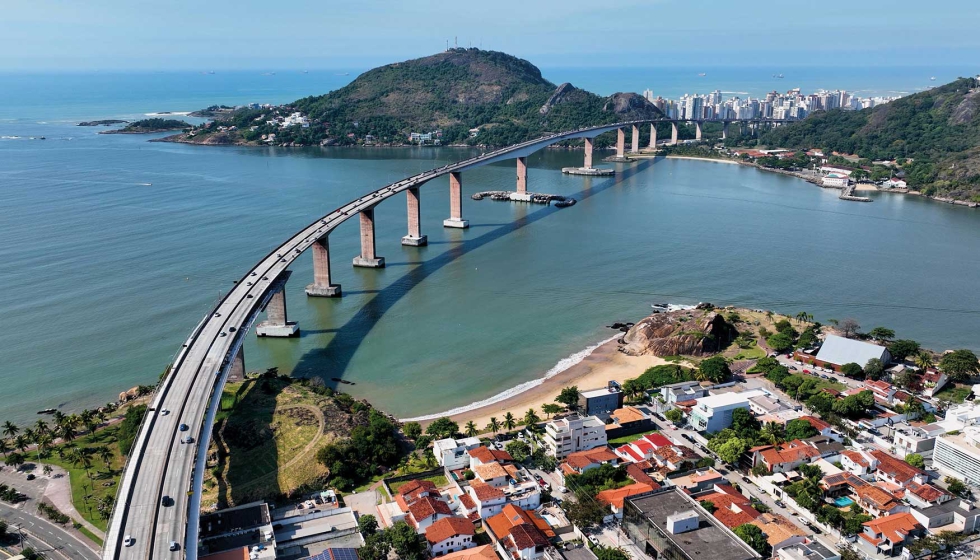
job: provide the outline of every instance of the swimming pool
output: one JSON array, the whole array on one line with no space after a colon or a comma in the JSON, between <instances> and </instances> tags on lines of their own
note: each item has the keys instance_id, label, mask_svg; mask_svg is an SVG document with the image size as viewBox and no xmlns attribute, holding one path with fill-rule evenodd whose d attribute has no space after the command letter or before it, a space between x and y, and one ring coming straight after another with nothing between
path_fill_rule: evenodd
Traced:
<instances>
[{"instance_id":1,"label":"swimming pool","mask_svg":"<svg viewBox=\"0 0 980 560\"><path fill-rule=\"evenodd\" d=\"M846 507L850 506L854 504L854 502L851 498L847 497L837 497L834 502L836 506L841 507Z\"/></svg>"}]
</instances>

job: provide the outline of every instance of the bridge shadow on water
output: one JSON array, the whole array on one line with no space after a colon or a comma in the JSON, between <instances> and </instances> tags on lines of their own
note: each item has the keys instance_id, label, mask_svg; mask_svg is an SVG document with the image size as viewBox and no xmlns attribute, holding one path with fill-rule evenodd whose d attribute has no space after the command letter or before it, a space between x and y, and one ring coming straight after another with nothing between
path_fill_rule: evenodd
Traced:
<instances>
[{"instance_id":1,"label":"bridge shadow on water","mask_svg":"<svg viewBox=\"0 0 980 560\"><path fill-rule=\"evenodd\" d=\"M574 208L563 209L548 205L512 222L501 224L471 224L470 229L490 227L494 228L476 237L462 241L438 242L451 245L446 251L432 258L417 262L399 262L398 265L416 265L385 288L376 291L376 296L366 303L343 325L335 330L336 335L325 347L311 350L304 354L293 372L300 377L320 376L330 386L336 387L339 383L330 381L331 378L341 378L361 343L386 313L408 292L428 277L462 256L536 222L558 213L573 214ZM642 160L608 179L599 181L594 178L585 178L594 181L593 185L569 196L580 202L617 186L647 169L661 158Z\"/></svg>"}]
</instances>

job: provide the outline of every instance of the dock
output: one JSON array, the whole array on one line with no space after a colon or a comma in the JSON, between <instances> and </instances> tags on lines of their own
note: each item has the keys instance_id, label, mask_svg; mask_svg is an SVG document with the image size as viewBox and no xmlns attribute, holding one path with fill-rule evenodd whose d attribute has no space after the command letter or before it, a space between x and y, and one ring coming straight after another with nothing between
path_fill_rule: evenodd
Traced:
<instances>
[{"instance_id":1,"label":"dock","mask_svg":"<svg viewBox=\"0 0 980 560\"><path fill-rule=\"evenodd\" d=\"M472 200L481 200L485 198L496 201L523 202L538 204L550 205L553 201L556 207L566 207L574 205L576 201L574 198L557 195L538 193L510 191L487 191L476 193L470 196Z\"/></svg>"},{"instance_id":2,"label":"dock","mask_svg":"<svg viewBox=\"0 0 980 560\"><path fill-rule=\"evenodd\" d=\"M615 170L610 168L577 167L562 167L562 173L571 175L592 176L611 176L615 174Z\"/></svg>"}]
</instances>

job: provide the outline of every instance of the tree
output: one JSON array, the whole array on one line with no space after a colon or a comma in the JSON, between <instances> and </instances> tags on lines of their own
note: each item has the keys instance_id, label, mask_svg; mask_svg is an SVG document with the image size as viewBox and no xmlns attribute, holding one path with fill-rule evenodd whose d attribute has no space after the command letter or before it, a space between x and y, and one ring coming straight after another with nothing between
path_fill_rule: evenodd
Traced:
<instances>
[{"instance_id":1,"label":"tree","mask_svg":"<svg viewBox=\"0 0 980 560\"><path fill-rule=\"evenodd\" d=\"M459 424L446 417L442 417L435 420L426 427L426 434L438 439L453 438L459 431Z\"/></svg>"},{"instance_id":2,"label":"tree","mask_svg":"<svg viewBox=\"0 0 980 560\"><path fill-rule=\"evenodd\" d=\"M358 523L358 530L365 538L376 533L379 527L376 517L370 514L359 516Z\"/></svg>"},{"instance_id":3,"label":"tree","mask_svg":"<svg viewBox=\"0 0 980 560\"><path fill-rule=\"evenodd\" d=\"M713 514L716 509L716 507L714 503L710 501L706 500L702 500L698 503L708 512Z\"/></svg>"},{"instance_id":4,"label":"tree","mask_svg":"<svg viewBox=\"0 0 980 560\"><path fill-rule=\"evenodd\" d=\"M947 476L944 480L947 484L947 490L952 493L958 496L962 497L968 492L968 488L963 482L955 478Z\"/></svg>"},{"instance_id":5,"label":"tree","mask_svg":"<svg viewBox=\"0 0 980 560\"><path fill-rule=\"evenodd\" d=\"M920 348L919 344L913 340L901 339L895 341L888 345L889 354L891 355L892 359L898 362L902 362L909 356L915 355L919 352Z\"/></svg>"},{"instance_id":6,"label":"tree","mask_svg":"<svg viewBox=\"0 0 980 560\"><path fill-rule=\"evenodd\" d=\"M733 528L733 532L740 538L760 554L763 558L767 558L771 556L772 549L768 542L768 537L764 534L760 528L755 525L746 523Z\"/></svg>"},{"instance_id":7,"label":"tree","mask_svg":"<svg viewBox=\"0 0 980 560\"><path fill-rule=\"evenodd\" d=\"M532 408L525 413L523 420L526 426L531 427L541 421L535 410Z\"/></svg>"},{"instance_id":8,"label":"tree","mask_svg":"<svg viewBox=\"0 0 980 560\"><path fill-rule=\"evenodd\" d=\"M4 422L3 429L3 434L8 437L14 437L20 432L20 428L15 424L8 420Z\"/></svg>"},{"instance_id":9,"label":"tree","mask_svg":"<svg viewBox=\"0 0 980 560\"><path fill-rule=\"evenodd\" d=\"M627 379L622 386L623 391L625 395L629 400L633 400L644 392L644 386L636 379Z\"/></svg>"},{"instance_id":10,"label":"tree","mask_svg":"<svg viewBox=\"0 0 980 560\"><path fill-rule=\"evenodd\" d=\"M414 528L405 522L401 521L396 523L386 531L386 533L391 542L391 546L401 560L428 560L427 545L422 535L418 534Z\"/></svg>"},{"instance_id":11,"label":"tree","mask_svg":"<svg viewBox=\"0 0 980 560\"><path fill-rule=\"evenodd\" d=\"M542 410L549 418L553 415L562 412L563 408L559 405L551 403L547 403L542 406Z\"/></svg>"},{"instance_id":12,"label":"tree","mask_svg":"<svg viewBox=\"0 0 980 560\"><path fill-rule=\"evenodd\" d=\"M791 441L798 439L804 439L818 435L818 432L808 421L800 419L795 419L788 422L785 427L786 439Z\"/></svg>"},{"instance_id":13,"label":"tree","mask_svg":"<svg viewBox=\"0 0 980 560\"><path fill-rule=\"evenodd\" d=\"M717 355L701 361L698 367L698 372L705 380L709 380L718 383L728 380L732 374L726 359L723 356Z\"/></svg>"},{"instance_id":14,"label":"tree","mask_svg":"<svg viewBox=\"0 0 980 560\"><path fill-rule=\"evenodd\" d=\"M737 408L732 411L732 420L731 429L740 434L746 431L754 432L759 430L761 426L759 421L755 419L751 412L746 408Z\"/></svg>"},{"instance_id":15,"label":"tree","mask_svg":"<svg viewBox=\"0 0 980 560\"><path fill-rule=\"evenodd\" d=\"M7 466L11 466L18 470L25 462L24 456L19 453L14 452L10 453L5 457L4 462Z\"/></svg>"},{"instance_id":16,"label":"tree","mask_svg":"<svg viewBox=\"0 0 980 560\"><path fill-rule=\"evenodd\" d=\"M768 346L774 351L778 353L782 353L792 348L794 343L792 338L784 333L778 332L768 337L766 341Z\"/></svg>"},{"instance_id":17,"label":"tree","mask_svg":"<svg viewBox=\"0 0 980 560\"><path fill-rule=\"evenodd\" d=\"M736 464L741 457L749 449L749 443L736 436L730 438L719 444L713 446L717 438L710 441L708 447L717 454L722 461L729 464Z\"/></svg>"},{"instance_id":18,"label":"tree","mask_svg":"<svg viewBox=\"0 0 980 560\"><path fill-rule=\"evenodd\" d=\"M866 379L875 380L879 380L884 376L885 370L883 362L877 358L870 358L863 369Z\"/></svg>"},{"instance_id":19,"label":"tree","mask_svg":"<svg viewBox=\"0 0 980 560\"><path fill-rule=\"evenodd\" d=\"M598 560L630 560L630 556L621 548L614 548L600 545L594 548L592 551L596 556Z\"/></svg>"},{"instance_id":20,"label":"tree","mask_svg":"<svg viewBox=\"0 0 980 560\"><path fill-rule=\"evenodd\" d=\"M479 432L474 422L471 420L466 423L465 428L466 435L470 438L474 436Z\"/></svg>"},{"instance_id":21,"label":"tree","mask_svg":"<svg viewBox=\"0 0 980 560\"><path fill-rule=\"evenodd\" d=\"M822 391L813 395L806 400L806 406L813 411L818 413L821 416L826 416L832 412L834 403L836 400L833 396L828 393Z\"/></svg>"},{"instance_id":22,"label":"tree","mask_svg":"<svg viewBox=\"0 0 980 560\"><path fill-rule=\"evenodd\" d=\"M786 434L783 426L774 421L770 421L763 426L760 434L762 438L772 445L778 445L786 440Z\"/></svg>"},{"instance_id":23,"label":"tree","mask_svg":"<svg viewBox=\"0 0 980 560\"><path fill-rule=\"evenodd\" d=\"M868 334L871 338L877 341L883 342L887 342L891 340L895 337L895 333L893 330L883 327L874 327Z\"/></svg>"},{"instance_id":24,"label":"tree","mask_svg":"<svg viewBox=\"0 0 980 560\"><path fill-rule=\"evenodd\" d=\"M675 408L669 410L664 413L665 418L670 421L674 423L678 423L683 419L683 415L680 410Z\"/></svg>"},{"instance_id":25,"label":"tree","mask_svg":"<svg viewBox=\"0 0 980 560\"><path fill-rule=\"evenodd\" d=\"M593 496L581 496L581 499L573 500L567 500L562 503L563 508L569 521L581 530L596 526L600 524L607 513L606 508L599 503Z\"/></svg>"},{"instance_id":26,"label":"tree","mask_svg":"<svg viewBox=\"0 0 980 560\"><path fill-rule=\"evenodd\" d=\"M841 365L840 372L846 376L855 379L863 379L864 375L863 370L859 364L852 362Z\"/></svg>"},{"instance_id":27,"label":"tree","mask_svg":"<svg viewBox=\"0 0 980 560\"><path fill-rule=\"evenodd\" d=\"M905 462L914 467L919 469L923 469L925 465L922 455L914 453L908 454L905 458Z\"/></svg>"},{"instance_id":28,"label":"tree","mask_svg":"<svg viewBox=\"0 0 980 560\"><path fill-rule=\"evenodd\" d=\"M488 432L497 433L500 429L500 424L496 417L490 417L487 427Z\"/></svg>"},{"instance_id":29,"label":"tree","mask_svg":"<svg viewBox=\"0 0 980 560\"><path fill-rule=\"evenodd\" d=\"M854 318L846 318L838 323L837 329L845 338L852 338L860 331L860 325Z\"/></svg>"},{"instance_id":30,"label":"tree","mask_svg":"<svg viewBox=\"0 0 980 560\"><path fill-rule=\"evenodd\" d=\"M504 428L508 430L513 430L516 425L516 420L514 416L511 412L507 412L504 417L503 424Z\"/></svg>"},{"instance_id":31,"label":"tree","mask_svg":"<svg viewBox=\"0 0 980 560\"><path fill-rule=\"evenodd\" d=\"M964 382L971 376L980 371L980 364L976 355L971 350L965 349L961 349L945 354L941 359L939 363L939 368L953 380L959 382Z\"/></svg>"},{"instance_id":32,"label":"tree","mask_svg":"<svg viewBox=\"0 0 980 560\"><path fill-rule=\"evenodd\" d=\"M921 351L912 359L917 368L923 371L927 370L933 366L934 364L932 356L929 352L925 351Z\"/></svg>"},{"instance_id":33,"label":"tree","mask_svg":"<svg viewBox=\"0 0 980 560\"><path fill-rule=\"evenodd\" d=\"M362 560L386 560L391 549L391 544L385 532L381 532L377 532L364 538L364 544L358 551L357 557Z\"/></svg>"},{"instance_id":34,"label":"tree","mask_svg":"<svg viewBox=\"0 0 980 560\"><path fill-rule=\"evenodd\" d=\"M580 396L577 386L573 386L569 387L566 387L562 389L558 397L555 398L555 402L565 405L567 408L572 409L577 408Z\"/></svg>"},{"instance_id":35,"label":"tree","mask_svg":"<svg viewBox=\"0 0 980 560\"><path fill-rule=\"evenodd\" d=\"M406 436L407 437L412 440L416 440L423 432L422 428L419 422L411 421L413 422L406 422L403 426L403 431Z\"/></svg>"},{"instance_id":36,"label":"tree","mask_svg":"<svg viewBox=\"0 0 980 560\"><path fill-rule=\"evenodd\" d=\"M529 458L531 454L531 450L529 444L521 440L516 439L507 443L505 447L506 451L518 462L523 462Z\"/></svg>"}]
</instances>

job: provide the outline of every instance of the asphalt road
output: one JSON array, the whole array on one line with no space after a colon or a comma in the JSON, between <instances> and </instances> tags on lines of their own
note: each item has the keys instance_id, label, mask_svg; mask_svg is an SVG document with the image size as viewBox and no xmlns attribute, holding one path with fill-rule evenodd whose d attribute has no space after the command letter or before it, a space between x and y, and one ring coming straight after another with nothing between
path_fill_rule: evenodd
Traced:
<instances>
[{"instance_id":1,"label":"asphalt road","mask_svg":"<svg viewBox=\"0 0 980 560\"><path fill-rule=\"evenodd\" d=\"M8 523L8 531L16 534L18 525L24 533L25 544L47 555L50 559L58 555L71 560L99 560L99 553L84 542L67 531L60 526L26 512L25 510L0 503L0 517Z\"/></svg>"}]
</instances>

